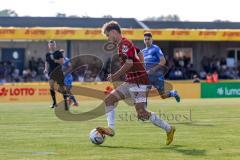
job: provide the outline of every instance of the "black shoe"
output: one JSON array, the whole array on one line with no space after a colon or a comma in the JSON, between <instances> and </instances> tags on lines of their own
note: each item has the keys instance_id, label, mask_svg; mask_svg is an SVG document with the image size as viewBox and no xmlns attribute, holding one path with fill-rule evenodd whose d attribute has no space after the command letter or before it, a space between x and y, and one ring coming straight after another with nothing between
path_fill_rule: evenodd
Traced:
<instances>
[{"instance_id":1,"label":"black shoe","mask_svg":"<svg viewBox=\"0 0 240 160\"><path fill-rule=\"evenodd\" d=\"M69 108L68 104L65 104L65 110L68 111L69 109Z\"/></svg>"},{"instance_id":2,"label":"black shoe","mask_svg":"<svg viewBox=\"0 0 240 160\"><path fill-rule=\"evenodd\" d=\"M53 108L57 107L57 104L53 103L50 107L50 108L54 109Z\"/></svg>"}]
</instances>

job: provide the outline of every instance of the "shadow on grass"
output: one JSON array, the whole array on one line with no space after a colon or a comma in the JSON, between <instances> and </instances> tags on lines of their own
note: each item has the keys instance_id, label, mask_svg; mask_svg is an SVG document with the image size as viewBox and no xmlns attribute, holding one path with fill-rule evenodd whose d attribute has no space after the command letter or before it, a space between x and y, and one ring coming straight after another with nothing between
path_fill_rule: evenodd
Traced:
<instances>
[{"instance_id":1,"label":"shadow on grass","mask_svg":"<svg viewBox=\"0 0 240 160\"><path fill-rule=\"evenodd\" d=\"M171 145L173 146L164 147L160 148L166 150L171 150L181 153L185 155L195 155L197 156L200 155L198 156L202 155L206 155L206 150L201 150L197 149L187 148L183 146L179 145Z\"/></svg>"},{"instance_id":2,"label":"shadow on grass","mask_svg":"<svg viewBox=\"0 0 240 160\"><path fill-rule=\"evenodd\" d=\"M126 149L141 150L157 150L155 149L159 150L161 148L156 148L146 147L142 147L128 146L109 146L99 145L98 147L108 148L113 149Z\"/></svg>"},{"instance_id":3,"label":"shadow on grass","mask_svg":"<svg viewBox=\"0 0 240 160\"><path fill-rule=\"evenodd\" d=\"M217 125L211 124L202 124L198 122L182 122L180 123L170 123L173 124L177 124L191 126L195 126L208 127L213 127Z\"/></svg>"},{"instance_id":4,"label":"shadow on grass","mask_svg":"<svg viewBox=\"0 0 240 160\"><path fill-rule=\"evenodd\" d=\"M191 148L189 149L184 146L180 145L174 145L160 148L156 147L155 148L149 147L139 147L131 146L133 147L129 146L109 146L99 145L101 146L97 146L102 148L119 149L125 149L142 150L166 150L173 151L181 153L185 155L189 155L198 156L206 155L206 150L193 149Z\"/></svg>"}]
</instances>

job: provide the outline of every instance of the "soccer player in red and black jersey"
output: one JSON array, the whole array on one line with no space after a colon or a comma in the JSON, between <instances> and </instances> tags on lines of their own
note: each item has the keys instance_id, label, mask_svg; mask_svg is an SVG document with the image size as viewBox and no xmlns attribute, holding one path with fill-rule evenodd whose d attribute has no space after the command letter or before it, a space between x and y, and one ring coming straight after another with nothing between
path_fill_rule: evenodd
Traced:
<instances>
[{"instance_id":1,"label":"soccer player in red and black jersey","mask_svg":"<svg viewBox=\"0 0 240 160\"><path fill-rule=\"evenodd\" d=\"M121 64L121 68L115 73L109 75L107 79L112 82L117 81L123 75L125 75L125 82L123 83L110 93L104 100L106 107L106 113L108 124L108 128L100 127L96 128L101 134L110 136L114 136L115 132L114 133L115 123L115 111L114 107L115 103L123 99L130 98L134 101L134 105L139 119L144 120L142 121L148 120L156 126L161 128L165 130L167 134L167 139L166 144L169 145L173 140L174 133L176 128L172 126L165 121L161 119L153 112L148 111L145 106L146 102L146 96L148 80L148 77L143 64L137 55L136 48L132 42L126 38L122 36L120 25L116 21L111 21L103 25L102 30L103 34L107 37L109 41L117 45L118 47L118 54Z\"/></svg>"}]
</instances>

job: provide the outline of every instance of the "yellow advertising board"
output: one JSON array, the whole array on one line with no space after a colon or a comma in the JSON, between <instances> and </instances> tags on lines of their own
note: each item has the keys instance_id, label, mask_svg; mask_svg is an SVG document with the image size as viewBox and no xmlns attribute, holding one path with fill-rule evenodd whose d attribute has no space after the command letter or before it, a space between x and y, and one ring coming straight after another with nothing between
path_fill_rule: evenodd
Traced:
<instances>
[{"instance_id":1,"label":"yellow advertising board","mask_svg":"<svg viewBox=\"0 0 240 160\"><path fill-rule=\"evenodd\" d=\"M6 84L0 85L0 103L7 102L5 103L18 102L51 102L48 83L43 82L41 83L26 83ZM73 92L77 95L77 99L80 101L98 99L103 99L107 94L106 90L108 89L106 88L112 88L112 84L108 82L86 83L82 83L76 82L74 83ZM189 81L185 82L186 81L183 81L179 82L169 82L173 85L174 89L178 90L181 96L181 98L200 98L200 84L193 84L193 83ZM62 101L62 98L61 94L57 93L57 97L58 101ZM150 98L156 99L160 98L159 97L156 93L155 96ZM90 92L88 93L85 92Z\"/></svg>"},{"instance_id":2,"label":"yellow advertising board","mask_svg":"<svg viewBox=\"0 0 240 160\"><path fill-rule=\"evenodd\" d=\"M101 34L101 28L74 28L62 27L56 28L50 27L52 28L42 27L25 28L5 27L0 27L0 39L6 39L11 40L15 39L34 40L50 40L48 39L63 40L103 40L107 39ZM123 29L124 35L130 39L135 40L142 40L144 32L148 31L152 32L155 40L159 40L178 41L178 40L185 41L240 41L240 30L233 30L221 29L217 30L193 29L152 29L148 30L140 29Z\"/></svg>"}]
</instances>

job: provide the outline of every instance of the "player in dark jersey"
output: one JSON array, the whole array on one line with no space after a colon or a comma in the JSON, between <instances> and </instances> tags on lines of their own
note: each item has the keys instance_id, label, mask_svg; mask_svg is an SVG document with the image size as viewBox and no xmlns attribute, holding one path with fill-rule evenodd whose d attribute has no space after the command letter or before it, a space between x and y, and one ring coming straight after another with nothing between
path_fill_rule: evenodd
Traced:
<instances>
[{"instance_id":1,"label":"player in dark jersey","mask_svg":"<svg viewBox=\"0 0 240 160\"><path fill-rule=\"evenodd\" d=\"M67 110L68 108L66 98L66 90L64 86L64 77L61 65L62 64L64 63L64 59L63 55L64 51L62 50L57 50L56 47L56 42L51 40L50 40L48 44L49 52L46 53L45 69L44 71L45 75L47 73L49 77L50 94L51 94L52 99L53 103L51 106L51 108L57 107L55 90L54 87L54 83L57 82L59 86L59 91L63 94L65 105L65 109Z\"/></svg>"},{"instance_id":2,"label":"player in dark jersey","mask_svg":"<svg viewBox=\"0 0 240 160\"><path fill-rule=\"evenodd\" d=\"M118 46L118 54L121 64L121 68L115 73L109 75L107 79L112 82L117 81L123 75L125 75L125 82L119 86L108 95L104 100L106 107L106 113L108 124L108 128L100 127L97 128L98 132L103 135L114 136L115 132L114 133L115 123L115 113L114 104L123 99L130 98L134 101L134 105L139 119L144 120L150 120L150 122L156 126L161 128L165 130L167 134L167 139L166 144L169 145L173 140L174 133L176 128L172 126L165 121L159 118L156 113L148 111L145 106L146 102L146 94L147 90L148 78L146 71L143 64L138 57L136 52L136 48L133 43L126 38L122 36L120 27L118 23L114 21L110 21L104 25L102 29L103 33L108 39L111 42Z\"/></svg>"}]
</instances>

